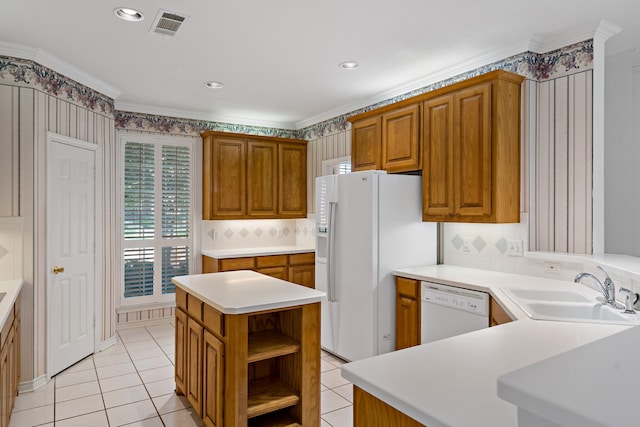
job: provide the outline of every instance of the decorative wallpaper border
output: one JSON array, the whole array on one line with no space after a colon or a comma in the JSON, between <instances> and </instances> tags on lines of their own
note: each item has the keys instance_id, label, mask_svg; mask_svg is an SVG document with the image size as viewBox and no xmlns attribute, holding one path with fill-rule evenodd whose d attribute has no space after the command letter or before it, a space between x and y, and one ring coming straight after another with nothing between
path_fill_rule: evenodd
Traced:
<instances>
[{"instance_id":1,"label":"decorative wallpaper border","mask_svg":"<svg viewBox=\"0 0 640 427\"><path fill-rule=\"evenodd\" d=\"M350 124L347 120L349 117L425 93L432 91L445 86L496 70L501 69L522 75L531 80L542 81L556 78L593 68L593 39L582 42L567 46L557 50L541 54L528 51L458 75L441 81L371 105L360 109L313 125L298 131L300 139L316 139L337 132L347 130Z\"/></svg>"},{"instance_id":2,"label":"decorative wallpaper border","mask_svg":"<svg viewBox=\"0 0 640 427\"><path fill-rule=\"evenodd\" d=\"M349 129L349 117L415 96L498 69L506 70L522 75L531 80L542 81L590 69L593 63L593 40L587 40L548 53L540 54L528 51L441 81L333 118L299 130L292 130L171 117L130 112L116 111L112 99L32 61L10 57L0 56L0 80L36 87L54 96L66 98L93 111L99 111L115 118L115 129L197 136L203 131L210 130L287 138L314 139Z\"/></svg>"},{"instance_id":3,"label":"decorative wallpaper border","mask_svg":"<svg viewBox=\"0 0 640 427\"><path fill-rule=\"evenodd\" d=\"M117 111L115 113L115 129L153 132L196 136L200 136L201 132L209 130L257 135L264 136L288 138L294 139L299 137L299 131L282 129L216 122L201 120L188 119L140 113Z\"/></svg>"},{"instance_id":4,"label":"decorative wallpaper border","mask_svg":"<svg viewBox=\"0 0 640 427\"><path fill-rule=\"evenodd\" d=\"M114 100L107 96L62 75L33 61L4 56L0 56L0 81L7 81L13 84L23 85L27 87L34 87L50 95L68 100L89 110L102 113L110 117L114 117Z\"/></svg>"}]
</instances>

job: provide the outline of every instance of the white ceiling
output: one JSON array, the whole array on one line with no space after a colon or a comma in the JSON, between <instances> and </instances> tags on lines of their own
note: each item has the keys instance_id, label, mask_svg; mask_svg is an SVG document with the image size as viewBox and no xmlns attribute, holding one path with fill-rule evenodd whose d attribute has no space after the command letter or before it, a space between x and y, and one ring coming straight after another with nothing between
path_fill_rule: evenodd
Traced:
<instances>
[{"instance_id":1,"label":"white ceiling","mask_svg":"<svg viewBox=\"0 0 640 427\"><path fill-rule=\"evenodd\" d=\"M591 38L603 18L623 30L606 42L607 56L640 47L640 0L451 0L447 2L426 0L228 0L116 0L2 0L0 19L0 41L33 47L70 65L113 88L117 109L179 116L190 118L289 128L299 128L355 109L440 79L471 65L477 66L529 49L537 51ZM150 33L149 29L160 7L190 16L188 23L172 38ZM146 18L139 24L116 19L112 10L119 6L137 8ZM340 69L337 64L346 60L359 61L360 68L349 71ZM203 83L209 80L223 81L226 86L218 91L205 88Z\"/></svg>"}]
</instances>

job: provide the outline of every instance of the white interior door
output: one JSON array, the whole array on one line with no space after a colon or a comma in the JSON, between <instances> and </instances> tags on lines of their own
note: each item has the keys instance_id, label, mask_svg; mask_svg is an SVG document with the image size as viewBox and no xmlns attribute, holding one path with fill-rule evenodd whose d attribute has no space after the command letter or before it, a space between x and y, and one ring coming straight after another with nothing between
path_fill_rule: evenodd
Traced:
<instances>
[{"instance_id":1,"label":"white interior door","mask_svg":"<svg viewBox=\"0 0 640 427\"><path fill-rule=\"evenodd\" d=\"M94 352L94 302L96 282L95 271L95 151L80 142L59 141L51 137L48 143L47 174L47 239L48 281L47 286L48 376L52 376Z\"/></svg>"}]
</instances>

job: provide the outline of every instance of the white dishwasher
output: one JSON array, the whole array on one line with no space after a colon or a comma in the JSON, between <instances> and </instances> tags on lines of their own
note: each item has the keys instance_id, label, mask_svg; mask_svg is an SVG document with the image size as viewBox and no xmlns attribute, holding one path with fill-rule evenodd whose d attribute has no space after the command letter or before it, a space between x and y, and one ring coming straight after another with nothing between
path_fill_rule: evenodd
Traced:
<instances>
[{"instance_id":1,"label":"white dishwasher","mask_svg":"<svg viewBox=\"0 0 640 427\"><path fill-rule=\"evenodd\" d=\"M427 343L481 329L489 327L489 294L483 292L423 281L421 285L421 343Z\"/></svg>"}]
</instances>

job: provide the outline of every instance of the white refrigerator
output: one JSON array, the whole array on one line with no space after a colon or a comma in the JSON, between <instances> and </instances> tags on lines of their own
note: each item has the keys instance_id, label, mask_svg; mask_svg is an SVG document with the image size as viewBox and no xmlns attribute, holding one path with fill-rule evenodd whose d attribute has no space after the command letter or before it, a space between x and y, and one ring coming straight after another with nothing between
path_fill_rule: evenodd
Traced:
<instances>
[{"instance_id":1,"label":"white refrigerator","mask_svg":"<svg viewBox=\"0 0 640 427\"><path fill-rule=\"evenodd\" d=\"M395 283L391 272L396 269L414 266L437 264L437 232L435 223L421 222L421 178L417 176L389 174L383 171L364 171L347 174L323 176L316 178L316 288L328 294L322 303L321 322L321 346L326 350L348 361L353 361L392 351L395 347Z\"/></svg>"}]
</instances>

